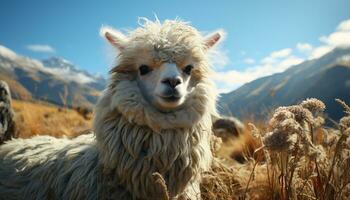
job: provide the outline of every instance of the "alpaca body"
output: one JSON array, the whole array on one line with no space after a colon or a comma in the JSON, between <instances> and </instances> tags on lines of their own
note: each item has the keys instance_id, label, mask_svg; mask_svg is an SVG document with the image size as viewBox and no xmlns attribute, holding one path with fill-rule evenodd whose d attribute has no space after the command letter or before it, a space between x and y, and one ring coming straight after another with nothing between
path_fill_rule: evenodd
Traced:
<instances>
[{"instance_id":1,"label":"alpaca body","mask_svg":"<svg viewBox=\"0 0 350 200\"><path fill-rule=\"evenodd\" d=\"M84 135L72 140L47 137L36 137L26 140L17 139L0 146L0 196L9 199L164 199L164 193L168 192L171 199L201 199L199 186L202 172L209 169L212 159L210 144L212 120L213 116L217 116L216 107L216 90L209 78L210 71L206 53L220 38L219 32L206 38L186 23L175 20L166 20L163 24L146 20L145 24L127 36L108 28L101 31L108 41L119 50L118 65L112 69L109 84L96 105L93 129L94 134ZM154 179L153 173L161 174L167 187L166 191Z\"/></svg>"},{"instance_id":2,"label":"alpaca body","mask_svg":"<svg viewBox=\"0 0 350 200\"><path fill-rule=\"evenodd\" d=\"M31 139L14 139L0 147L0 198L11 199L122 199L148 197L156 200L163 191L154 182L152 174L158 172L162 175L168 184L170 196L175 197L185 196L194 199L200 199L199 183L200 179L199 173L209 168L211 157L209 145L210 131L205 134L198 134L195 129L179 131L175 130L164 131L159 134L146 127L136 126L127 122L120 114L109 119L113 121L112 130L121 131L112 138L106 139L117 148L109 149L109 154L100 153L93 134L79 136L73 140L65 139L58 139L47 136L38 136ZM106 161L109 165L103 165Z\"/></svg>"},{"instance_id":3,"label":"alpaca body","mask_svg":"<svg viewBox=\"0 0 350 200\"><path fill-rule=\"evenodd\" d=\"M66 139L58 139L48 136L37 136L30 139L14 139L4 144L0 148L0 199L17 200L28 199L97 199L99 185L97 185L98 159L98 153L94 141L93 134L80 136L72 140Z\"/></svg>"}]
</instances>

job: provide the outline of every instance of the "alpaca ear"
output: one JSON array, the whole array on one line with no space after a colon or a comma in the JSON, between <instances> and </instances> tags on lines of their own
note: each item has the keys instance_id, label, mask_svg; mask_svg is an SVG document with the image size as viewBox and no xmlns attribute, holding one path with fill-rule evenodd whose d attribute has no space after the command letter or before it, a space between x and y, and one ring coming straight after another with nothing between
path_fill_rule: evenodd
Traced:
<instances>
[{"instance_id":1,"label":"alpaca ear","mask_svg":"<svg viewBox=\"0 0 350 200\"><path fill-rule=\"evenodd\" d=\"M106 40L120 51L122 51L125 47L127 40L127 36L126 36L122 33L121 32L114 29L113 28L104 26L100 30L100 35L106 39L108 39Z\"/></svg>"},{"instance_id":2,"label":"alpaca ear","mask_svg":"<svg viewBox=\"0 0 350 200\"><path fill-rule=\"evenodd\" d=\"M219 43L220 39L221 41L224 35L224 33L221 29L220 31L217 31L212 34L211 34L205 38L204 43L205 47L208 49L212 48L214 46Z\"/></svg>"}]
</instances>

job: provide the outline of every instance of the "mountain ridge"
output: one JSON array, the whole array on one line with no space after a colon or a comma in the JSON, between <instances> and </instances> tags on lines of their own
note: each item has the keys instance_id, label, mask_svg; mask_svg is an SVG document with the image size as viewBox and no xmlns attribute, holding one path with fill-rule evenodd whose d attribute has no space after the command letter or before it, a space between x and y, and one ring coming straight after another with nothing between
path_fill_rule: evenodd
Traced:
<instances>
[{"instance_id":1,"label":"mountain ridge","mask_svg":"<svg viewBox=\"0 0 350 200\"><path fill-rule=\"evenodd\" d=\"M260 78L250 82L229 93L222 94L219 103L219 109L221 113L234 115L240 118L252 118L260 120L264 120L272 109L279 106L289 105L297 103L307 98L315 97L325 102L328 107L326 111L329 118L337 120L342 116L341 109L333 99L338 98L348 101L350 97L350 48L338 48L317 59L309 60L289 68L283 72Z\"/></svg>"},{"instance_id":2,"label":"mountain ridge","mask_svg":"<svg viewBox=\"0 0 350 200\"><path fill-rule=\"evenodd\" d=\"M85 71L79 69L70 62L62 58L56 57L49 58L42 61L16 54L16 53L6 47L0 45L0 78L8 82L12 91L14 98L27 100L30 99L44 100L61 106L82 106L92 108L96 102L100 93L107 83L106 78L94 76Z\"/></svg>"}]
</instances>

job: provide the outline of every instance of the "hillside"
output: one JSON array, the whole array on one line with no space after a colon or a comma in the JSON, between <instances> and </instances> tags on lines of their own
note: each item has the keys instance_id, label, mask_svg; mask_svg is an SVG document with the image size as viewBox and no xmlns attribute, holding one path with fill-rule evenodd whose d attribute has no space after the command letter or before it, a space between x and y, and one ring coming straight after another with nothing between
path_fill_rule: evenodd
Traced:
<instances>
[{"instance_id":1,"label":"hillside","mask_svg":"<svg viewBox=\"0 0 350 200\"><path fill-rule=\"evenodd\" d=\"M234 115L240 118L246 118L265 119L273 108L284 105L289 105L297 103L304 99L311 97L317 98L323 101L327 106L326 113L330 119L338 120L343 115L341 107L333 99L340 98L348 102L350 99L350 49L340 49L338 48L318 59L310 60L292 67L281 73L276 74L258 79L246 84L234 91L226 94L223 94L219 102L220 106L219 110L225 114Z\"/></svg>"},{"instance_id":2,"label":"hillside","mask_svg":"<svg viewBox=\"0 0 350 200\"><path fill-rule=\"evenodd\" d=\"M41 61L27 57L22 56L5 47L0 45L0 79L9 83L14 99L28 100L33 99L46 101L63 106L82 106L91 108L96 102L101 90L105 87L106 81L103 77L94 76L84 71L78 69L70 62L62 58L54 57Z\"/></svg>"},{"instance_id":3,"label":"hillside","mask_svg":"<svg viewBox=\"0 0 350 200\"><path fill-rule=\"evenodd\" d=\"M15 113L15 119L17 132L17 136L21 138L27 138L31 137L35 135L49 135L57 137L67 136L68 137L74 137L81 134L85 131L91 128L92 120L87 120L76 111L67 108L63 108L52 105L45 103L37 102L35 103L23 101L15 100L11 103Z\"/></svg>"}]
</instances>

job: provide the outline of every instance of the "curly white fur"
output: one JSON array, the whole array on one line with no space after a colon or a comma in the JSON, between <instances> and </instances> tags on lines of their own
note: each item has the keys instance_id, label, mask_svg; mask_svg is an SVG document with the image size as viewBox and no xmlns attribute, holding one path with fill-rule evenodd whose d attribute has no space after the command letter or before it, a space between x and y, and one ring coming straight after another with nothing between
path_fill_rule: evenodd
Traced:
<instances>
[{"instance_id":1,"label":"curly white fur","mask_svg":"<svg viewBox=\"0 0 350 200\"><path fill-rule=\"evenodd\" d=\"M200 66L194 74L194 89L181 109L171 112L160 112L148 103L141 95L131 68L128 64L133 53L133 48L127 49L125 54L120 55L118 69L126 68L127 72L112 72L110 84L97 104L95 112L94 130L95 134L83 135L71 140L67 139L58 139L46 136L38 136L31 139L15 139L0 147L0 197L4 199L157 199L162 191L154 182L152 174L156 172L160 173L164 178L168 187L170 197L174 199L179 198L200 199L200 193L199 186L201 173L209 168L212 160L212 154L210 150L211 117L216 114L215 104L216 98L216 93L212 84L207 77L209 72L202 36L192 27L182 22L176 21L167 21L163 24L147 21L146 25L130 33L129 39L136 43L151 44L159 47L158 55L168 57L178 56L190 50L196 57Z\"/></svg>"}]
</instances>

